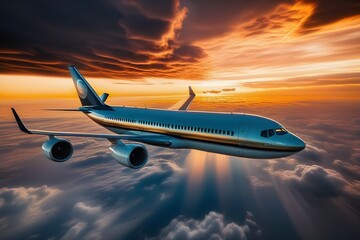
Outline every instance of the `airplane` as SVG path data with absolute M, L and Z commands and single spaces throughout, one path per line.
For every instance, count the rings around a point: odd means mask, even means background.
M 252 114 L 194 111 L 187 110 L 194 99 L 196 95 L 189 85 L 189 95 L 169 109 L 160 109 L 117 106 L 110 106 L 105 103 L 109 95 L 105 93 L 99 96 L 74 65 L 68 65 L 69 70 L 82 106 L 74 109 L 51 109 L 63 111 L 78 111 L 83 113 L 93 121 L 116 134 L 103 134 L 72 132 L 61 132 L 27 129 L 14 108 L 11 109 L 20 130 L 26 134 L 43 135 L 48 136 L 48 140 L 42 145 L 43 154 L 49 159 L 56 162 L 63 162 L 69 160 L 73 153 L 73 147 L 70 141 L 59 137 L 87 137 L 108 139 L 111 144 L 110 148 L 112 155 L 118 163 L 130 168 L 137 169 L 142 168 L 147 162 L 149 157 L 147 149 L 144 144 L 176 149 L 191 149 L 246 158 L 267 159 L 287 157 L 304 149 L 306 145 L 302 139 L 284 128 L 280 123 L 268 118 Z

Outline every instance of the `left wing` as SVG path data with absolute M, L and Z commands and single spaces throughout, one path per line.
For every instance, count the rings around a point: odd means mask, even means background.
M 183 110 L 183 111 L 187 110 L 190 105 L 195 97 L 196 95 L 192 89 L 190 85 L 189 88 L 189 95 L 185 98 L 181 100 L 177 103 L 168 109 L 173 110 Z
M 36 130 L 28 129 L 22 121 L 14 108 L 11 108 L 16 121 L 20 130 L 25 133 L 30 134 L 42 135 L 51 136 L 64 136 L 79 137 L 83 137 L 104 138 L 110 141 L 119 140 L 127 140 L 140 142 L 154 145 L 159 146 L 171 146 L 171 138 L 165 135 L 148 134 L 140 135 L 128 135 L 106 134 L 94 134 L 90 133 L 68 132 L 58 132 L 52 131 Z

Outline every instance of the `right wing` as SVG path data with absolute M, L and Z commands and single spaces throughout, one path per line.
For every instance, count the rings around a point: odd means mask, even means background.
M 190 85 L 189 88 L 189 95 L 185 98 L 181 100 L 171 107 L 170 106 L 169 110 L 183 110 L 183 111 L 187 110 L 190 105 L 195 97 L 196 95 L 192 89 Z
M 81 137 L 85 137 L 102 138 L 107 139 L 112 142 L 119 140 L 124 140 L 135 141 L 154 145 L 159 146 L 166 146 L 166 147 L 171 145 L 171 138 L 165 135 L 154 134 L 134 135 L 128 135 L 106 134 L 80 133 L 78 132 L 60 132 L 40 130 L 33 130 L 26 127 L 22 121 L 14 108 L 11 108 L 16 121 L 20 130 L 25 133 L 30 134 L 40 135 L 53 136 L 60 136 Z

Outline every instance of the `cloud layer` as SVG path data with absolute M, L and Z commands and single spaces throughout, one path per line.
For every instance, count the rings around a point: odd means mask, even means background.
M 2 109 L 6 109 L 4 120 L 1 120 L 0 129 L 2 133 L 0 154 L 2 161 L 0 171 L 2 187 L 0 191 L 0 238 L 13 239 L 83 238 L 88 239 L 161 239 L 169 236 L 202 237 L 214 236 L 225 239 L 232 236 L 237 238 L 258 239 L 260 230 L 263 239 L 356 239 L 359 234 L 359 197 L 360 115 L 357 100 L 296 101 L 278 102 L 270 97 L 260 101 L 224 94 L 219 97 L 205 95 L 195 100 L 192 109 L 251 113 L 270 117 L 284 125 L 288 130 L 300 136 L 307 144 L 307 149 L 287 158 L 274 160 L 244 159 L 188 150 L 172 150 L 148 146 L 150 160 L 143 169 L 133 170 L 119 165 L 109 156 L 108 142 L 104 140 L 71 139 L 75 149 L 73 158 L 63 164 L 48 161 L 41 153 L 41 145 L 45 137 L 20 134 L 7 105 L 2 104 Z M 64 114 L 41 111 L 44 105 L 51 107 L 69 106 L 71 100 L 55 102 L 29 100 L 25 102 L 11 102 L 11 106 L 17 106 L 25 121 L 30 127 L 53 130 L 78 131 L 84 125 L 89 132 L 102 132 L 106 131 L 76 112 Z M 158 107 L 170 105 L 164 96 Z M 138 106 L 143 106 L 143 100 L 137 102 Z

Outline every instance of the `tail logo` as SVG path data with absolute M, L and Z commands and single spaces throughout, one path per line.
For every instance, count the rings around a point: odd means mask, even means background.
M 85 83 L 80 79 L 78 79 L 76 83 L 77 88 L 79 97 L 82 99 L 85 99 L 87 97 L 88 89 Z

